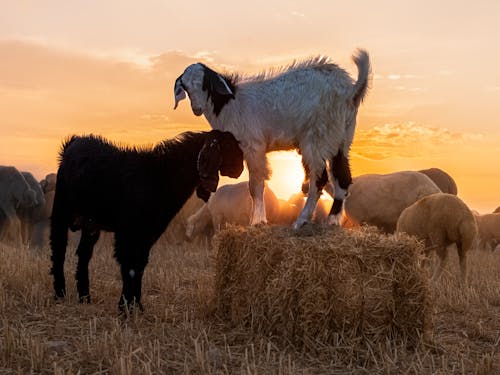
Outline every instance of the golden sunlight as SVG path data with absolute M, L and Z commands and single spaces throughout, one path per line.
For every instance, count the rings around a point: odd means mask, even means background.
M 295 151 L 291 152 L 274 152 L 268 155 L 272 171 L 272 175 L 268 184 L 275 193 L 277 197 L 287 200 L 291 195 L 301 191 L 301 187 L 304 177 L 304 173 L 301 161 L 301 156 Z

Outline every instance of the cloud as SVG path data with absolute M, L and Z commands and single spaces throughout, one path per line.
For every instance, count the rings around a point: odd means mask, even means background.
M 391 74 L 386 77 L 390 80 L 398 80 L 402 77 L 398 74 Z
M 484 139 L 482 134 L 476 133 L 453 132 L 446 128 L 442 128 L 430 127 L 410 122 L 402 124 L 386 124 L 368 129 L 359 129 L 356 133 L 352 149 L 353 154 L 366 159 L 377 160 L 387 159 L 393 157 L 416 158 L 426 155 L 439 155 L 450 146 L 467 145 L 480 142 Z
M 424 76 L 413 74 L 407 73 L 403 74 L 397 73 L 391 73 L 386 75 L 380 74 L 375 74 L 374 77 L 376 79 L 400 80 L 413 80 L 422 79 L 423 77 Z
M 182 123 L 199 125 L 204 121 L 192 115 L 189 105 L 182 105 L 177 111 L 173 111 L 173 85 L 176 78 L 188 65 L 197 61 L 206 61 L 211 57 L 204 51 L 193 57 L 179 51 L 171 51 L 134 62 L 127 59 L 121 61 L 114 58 L 99 57 L 56 48 L 30 42 L 14 40 L 0 40 L 0 55 L 5 57 L 0 60 L 0 92 L 2 99 L 0 106 L 4 125 L 9 124 L 6 132 L 12 134 L 19 128 L 30 128 L 32 133 L 56 135 L 66 135 L 73 132 L 106 131 L 122 128 L 134 128 L 146 132 L 151 123 Z
M 305 14 L 301 12 L 297 11 L 292 11 L 289 13 L 293 16 L 298 17 L 305 17 Z

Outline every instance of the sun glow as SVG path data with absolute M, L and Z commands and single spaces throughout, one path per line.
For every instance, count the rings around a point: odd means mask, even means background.
M 301 187 L 304 177 L 304 173 L 301 162 L 301 156 L 296 151 L 290 152 L 285 152 L 274 152 L 268 155 L 269 161 L 273 172 L 271 178 L 268 182 L 268 184 L 274 192 L 278 198 L 287 199 L 293 194 L 301 191 Z

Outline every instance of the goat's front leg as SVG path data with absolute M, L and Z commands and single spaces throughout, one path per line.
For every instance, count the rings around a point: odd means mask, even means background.
M 265 150 L 261 152 L 253 152 L 251 157 L 247 159 L 247 164 L 249 171 L 249 189 L 253 204 L 252 207 L 252 213 L 250 223 L 254 225 L 262 223 L 267 223 L 264 198 L 264 194 L 265 180 L 269 178 L 269 170 L 266 157 Z
M 249 188 L 252 199 L 253 204 L 252 208 L 251 225 L 254 225 L 262 223 L 267 223 L 264 198 L 264 180 L 259 179 L 254 177 L 250 175 Z
M 307 197 L 306 202 L 296 221 L 293 226 L 294 229 L 298 229 L 302 227 L 306 223 L 310 222 L 318 201 L 322 193 L 323 188 L 328 180 L 328 176 L 324 167 L 321 174 L 314 173 L 313 172 L 309 181 L 309 192 Z
M 137 308 L 142 311 L 143 307 L 141 302 L 142 288 L 142 280 L 145 268 L 148 262 L 149 253 L 152 244 L 147 241 L 134 240 L 130 238 L 124 239 L 117 237 L 116 241 L 115 256 L 120 265 L 122 280 L 122 292 L 118 304 L 120 311 Z

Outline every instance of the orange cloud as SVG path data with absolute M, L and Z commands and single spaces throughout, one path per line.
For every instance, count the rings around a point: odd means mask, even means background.
M 352 149 L 353 155 L 372 160 L 381 160 L 395 157 L 416 158 L 425 155 L 440 155 L 447 146 L 453 146 L 471 144 L 476 144 L 483 140 L 483 135 L 479 133 L 475 133 L 453 132 L 448 129 L 424 126 L 410 122 L 405 124 L 386 124 L 368 129 L 358 129 L 356 133 Z

